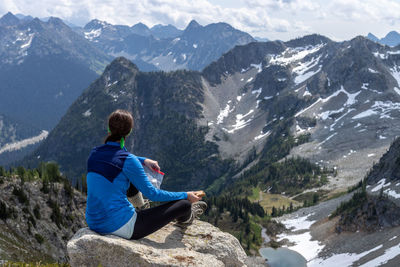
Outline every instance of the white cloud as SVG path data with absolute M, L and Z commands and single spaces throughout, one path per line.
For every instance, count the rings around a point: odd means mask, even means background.
M 239 29 L 248 32 L 253 35 L 275 39 L 280 39 L 284 40 L 310 33 L 319 33 L 335 39 L 349 39 L 360 34 L 365 35 L 369 30 L 380 36 L 395 28 L 400 26 L 400 0 L 329 0 L 234 0 L 235 4 L 229 5 L 230 1 L 216 0 L 116 0 L 41 0 L 32 5 L 30 0 L 1 0 L 0 5 L 0 13 L 12 12 L 25 14 L 39 17 L 56 16 L 81 25 L 95 18 L 115 24 L 131 25 L 142 22 L 149 26 L 157 24 L 172 24 L 183 29 L 193 18 L 203 25 L 221 21 L 226 22 Z

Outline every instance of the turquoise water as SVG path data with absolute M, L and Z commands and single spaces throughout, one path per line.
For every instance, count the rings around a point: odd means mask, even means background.
M 285 248 L 279 248 L 275 249 L 271 248 L 261 248 L 259 251 L 261 256 L 265 258 L 270 267 L 305 267 L 307 266 L 306 259 L 300 254 L 299 253 L 289 249 Z

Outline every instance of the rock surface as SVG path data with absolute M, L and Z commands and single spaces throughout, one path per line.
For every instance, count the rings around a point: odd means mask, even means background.
M 215 267 L 220 266 L 246 266 L 248 259 L 238 240 L 230 234 L 221 231 L 217 228 L 206 222 L 195 220 L 192 225 L 183 228 L 172 223 L 169 224 L 160 230 L 140 240 L 128 240 L 112 235 L 101 236 L 87 228 L 80 229 L 68 243 L 67 247 L 71 266 L 109 266 L 113 266 L 117 263 L 118 266 L 211 266 Z

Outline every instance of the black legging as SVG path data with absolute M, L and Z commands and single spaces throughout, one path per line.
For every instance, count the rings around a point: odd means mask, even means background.
M 156 231 L 166 225 L 173 220 L 176 219 L 181 222 L 189 219 L 191 215 L 191 203 L 187 200 L 179 200 L 175 201 L 172 201 L 153 208 L 145 209 L 137 212 L 137 218 L 135 224 L 133 233 L 130 239 L 139 239 L 144 237 Z

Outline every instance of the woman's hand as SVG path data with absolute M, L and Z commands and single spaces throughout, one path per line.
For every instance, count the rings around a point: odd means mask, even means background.
M 148 167 L 148 168 L 152 170 L 156 170 L 159 171 L 160 169 L 160 168 L 157 161 L 156 161 L 149 159 L 145 159 L 144 161 L 144 165 Z
M 187 192 L 187 197 L 188 195 L 187 199 L 192 203 L 194 203 L 202 199 L 200 198 L 202 197 L 198 197 L 194 192 L 190 191 L 191 192 Z

